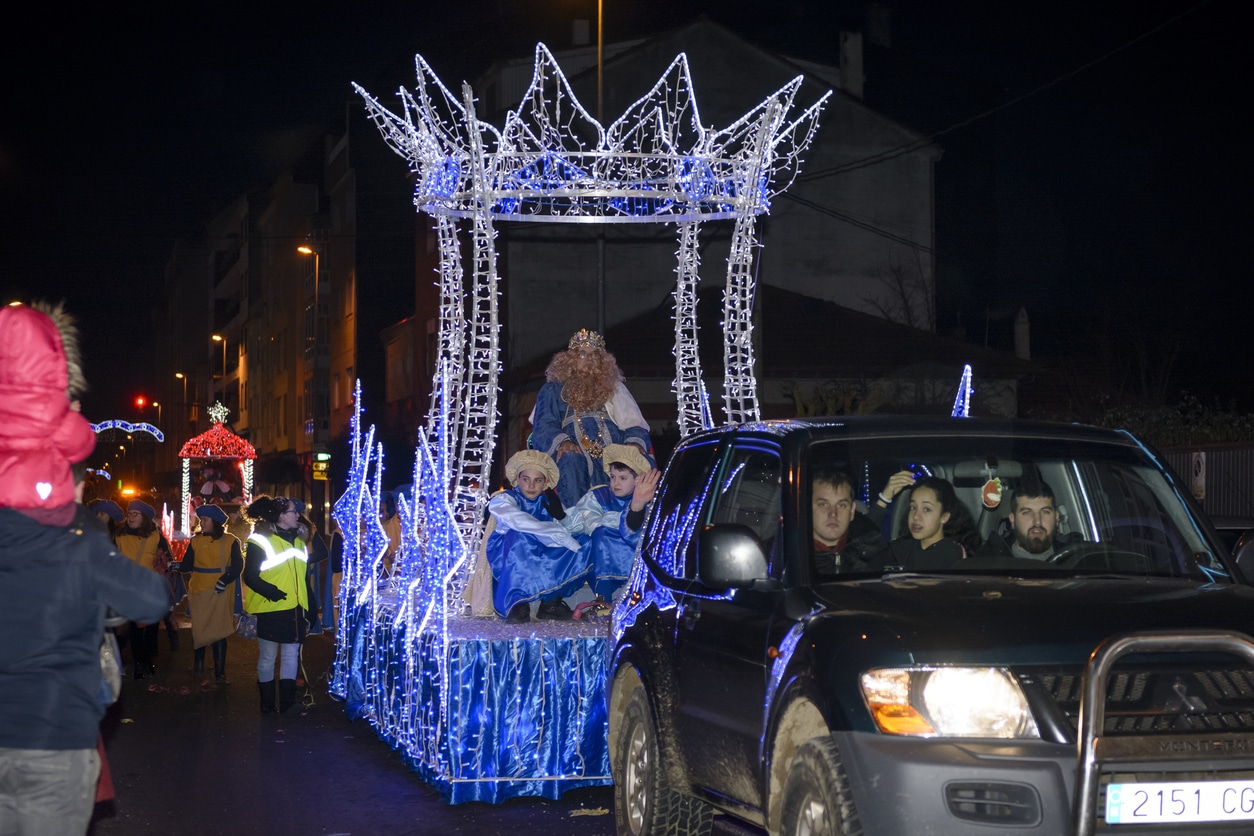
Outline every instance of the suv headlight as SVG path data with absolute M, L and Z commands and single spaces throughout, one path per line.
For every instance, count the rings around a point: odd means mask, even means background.
M 1006 670 L 995 668 L 944 667 L 923 669 L 879 669 L 866 672 L 861 677 L 862 693 L 880 730 L 886 734 L 924 736 L 1001 738 L 1039 738 L 1039 732 L 1018 681 Z

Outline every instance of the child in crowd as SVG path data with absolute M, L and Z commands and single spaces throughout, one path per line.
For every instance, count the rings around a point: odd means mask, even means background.
M 537 619 L 570 620 L 572 610 L 562 599 L 586 584 L 591 570 L 587 535 L 573 536 L 559 522 L 566 514 L 553 489 L 560 478 L 553 458 L 537 450 L 523 450 L 513 455 L 506 464 L 506 478 L 513 487 L 497 494 L 489 501 L 488 510 L 495 522 L 495 527 L 488 539 L 485 552 L 494 580 L 493 605 L 498 615 L 515 624 L 530 620 L 530 602 L 540 600 Z
M 893 563 L 914 570 L 942 569 L 952 567 L 979 546 L 979 539 L 970 512 L 957 497 L 951 483 L 941 478 L 929 476 L 916 481 L 910 493 L 908 513 L 905 526 L 899 537 L 890 543 Z
M 591 585 L 598 601 L 608 601 L 627 580 L 644 519 L 645 509 L 655 492 L 660 474 L 636 445 L 610 444 L 603 449 L 602 463 L 609 477 L 609 484 L 592 488 L 567 512 L 562 524 L 572 534 L 590 534 L 593 571 Z

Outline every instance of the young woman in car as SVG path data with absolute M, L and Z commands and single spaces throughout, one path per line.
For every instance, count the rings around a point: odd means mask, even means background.
M 913 570 L 920 570 L 949 568 L 975 551 L 980 542 L 971 513 L 957 497 L 951 483 L 941 478 L 929 476 L 916 481 L 910 493 L 908 513 L 900 535 L 889 544 L 894 564 Z

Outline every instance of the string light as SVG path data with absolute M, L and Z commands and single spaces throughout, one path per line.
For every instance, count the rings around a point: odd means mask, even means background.
M 159 442 L 164 442 L 164 435 L 159 429 L 148 423 L 133 424 L 123 420 L 110 420 L 95 424 L 91 424 L 91 428 L 97 434 L 110 429 L 120 429 L 130 434 L 146 433 L 150 434 Z
M 384 474 L 383 448 L 362 424 L 360 381 L 355 390 L 347 487 L 332 509 L 343 538 L 343 571 L 331 693 L 345 701 L 348 715 L 363 718 L 451 801 L 497 801 L 520 794 L 556 797 L 571 787 L 610 783 L 605 696 L 608 632 L 594 624 L 537 622 L 528 627 L 466 617 L 462 597 L 481 544 L 496 439 L 500 317 L 494 223 L 500 220 L 567 223 L 674 223 L 679 231 L 675 317 L 676 393 L 683 435 L 714 424 L 698 358 L 696 312 L 701 221 L 735 220 L 724 307 L 724 414 L 728 421 L 759 421 L 751 334 L 756 220 L 795 176 L 830 91 L 798 114 L 791 113 L 802 79 L 797 77 L 721 130 L 702 125 L 685 56 L 679 55 L 654 86 L 606 129 L 582 107 L 547 47 L 537 46 L 531 85 L 499 129 L 478 119 L 470 85 L 454 96 L 420 55 L 416 59 L 417 87 L 400 91 L 401 114 L 393 113 L 355 84 L 386 143 L 408 162 L 415 179 L 414 205 L 434 217 L 440 258 L 439 351 L 426 426 L 419 428 L 411 495 L 396 502 L 402 535 L 390 576 L 382 575 L 388 540 L 378 514 Z M 696 524 L 696 503 L 663 521 L 667 538 L 690 539 Z M 470 262 L 464 265 L 456 220 L 468 221 Z M 644 588 L 637 566 L 628 589 Z
M 246 504 L 252 500 L 253 478 L 253 461 L 257 456 L 255 448 L 249 442 L 227 429 L 224 424 L 230 411 L 220 402 L 205 410 L 213 422 L 209 430 L 188 440 L 179 451 L 179 457 L 183 459 L 182 478 L 181 531 L 185 534 L 190 534 L 190 496 L 191 488 L 190 459 L 228 459 L 243 460 L 240 469 L 241 475 L 243 500 Z
M 962 373 L 951 415 L 951 417 L 970 417 L 970 399 L 973 392 L 972 379 L 972 367 L 966 363 Z

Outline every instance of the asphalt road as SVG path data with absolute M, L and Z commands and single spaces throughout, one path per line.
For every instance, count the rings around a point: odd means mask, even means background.
M 601 836 L 614 833 L 611 787 L 572 790 L 557 801 L 523 798 L 496 805 L 481 803 L 447 805 L 364 720 L 349 721 L 341 704 L 326 695 L 326 675 L 332 661 L 333 641 L 330 635 L 309 637 L 303 655 L 314 704 L 286 715 L 260 715 L 256 680 L 257 644 L 232 636 L 228 643 L 228 685 L 203 685 L 192 676 L 191 630 L 181 629 L 179 650 L 171 653 L 163 630 L 156 675 L 143 680 L 126 679 L 121 696 L 101 724 L 116 793 L 115 802 L 97 805 L 92 836 L 248 836 L 255 833 L 270 836 L 359 836 L 415 834 L 563 834 Z

